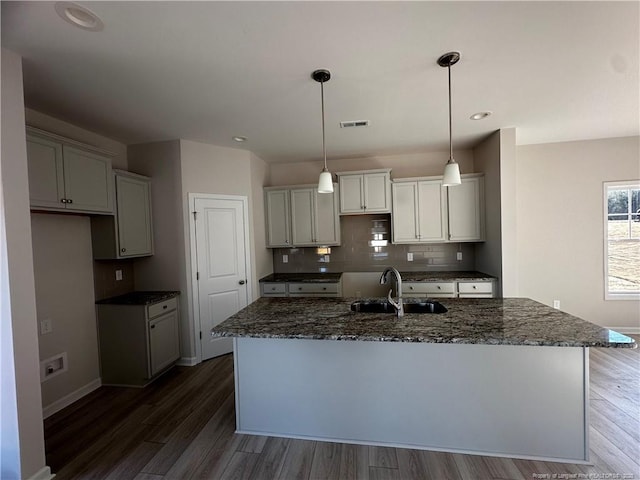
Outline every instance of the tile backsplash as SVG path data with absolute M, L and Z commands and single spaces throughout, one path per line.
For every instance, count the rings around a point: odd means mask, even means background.
M 96 301 L 128 293 L 134 290 L 134 277 L 133 260 L 128 259 L 126 260 L 94 260 L 94 284 Z M 122 280 L 116 280 L 116 270 L 122 271 Z
M 274 273 L 321 272 L 374 272 L 381 271 L 388 266 L 393 266 L 402 271 L 452 271 L 475 270 L 475 251 L 474 244 L 462 243 L 453 243 L 410 245 L 391 245 L 391 219 L 389 214 L 342 216 L 340 220 L 341 224 L 341 246 L 321 248 L 282 248 L 273 250 Z M 408 253 L 413 254 L 413 261 L 407 261 Z M 457 252 L 462 252 L 462 260 L 457 260 Z M 283 256 L 287 256 L 287 263 L 283 263 Z

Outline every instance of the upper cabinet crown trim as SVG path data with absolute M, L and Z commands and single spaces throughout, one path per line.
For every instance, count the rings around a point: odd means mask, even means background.
M 423 181 L 440 180 L 444 177 L 441 175 L 436 176 L 409 177 L 397 178 L 391 179 L 392 183 L 399 183 L 408 182 Z M 461 174 L 461 179 L 468 178 L 475 178 L 484 177 L 484 173 L 468 173 L 466 174 Z
M 107 150 L 75 140 L 53 133 L 28 125 L 26 125 L 26 131 L 30 134 L 39 136 L 53 140 L 91 152 L 110 157 L 115 157 L 117 154 L 111 151 Z
M 390 168 L 386 168 L 382 169 L 364 170 L 354 171 L 350 171 L 334 172 L 336 176 L 347 175 L 367 174 L 384 173 L 390 173 L 392 169 Z

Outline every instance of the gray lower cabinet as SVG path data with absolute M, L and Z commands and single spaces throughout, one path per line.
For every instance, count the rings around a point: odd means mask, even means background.
M 151 197 L 151 178 L 129 172 L 114 170 L 114 178 L 116 205 L 115 216 L 95 216 L 91 218 L 93 259 L 117 259 L 147 256 L 153 255 L 153 243 Z
M 102 384 L 109 385 L 144 386 L 175 363 L 180 357 L 178 296 L 157 303 L 145 305 L 97 304 L 98 328 Z

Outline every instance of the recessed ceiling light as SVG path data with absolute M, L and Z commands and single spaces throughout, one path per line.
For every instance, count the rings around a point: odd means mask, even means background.
M 470 119 L 475 120 L 480 120 L 485 118 L 491 115 L 493 113 L 490 111 L 482 111 L 484 112 L 479 112 L 474 114 L 470 116 Z
M 57 2 L 55 5 L 55 9 L 59 16 L 69 23 L 79 28 L 90 31 L 101 31 L 104 29 L 104 25 L 101 19 L 94 13 L 85 7 L 72 2 Z
M 236 136 L 232 137 L 234 141 L 235 141 L 239 143 L 245 142 L 247 139 L 247 137 L 243 136 Z

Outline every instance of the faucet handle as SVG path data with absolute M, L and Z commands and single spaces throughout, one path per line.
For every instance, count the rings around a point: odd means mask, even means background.
M 390 304 L 392 304 L 396 309 L 399 308 L 399 303 L 396 302 L 392 297 L 392 293 L 393 289 L 390 289 L 388 294 L 387 298 Z

